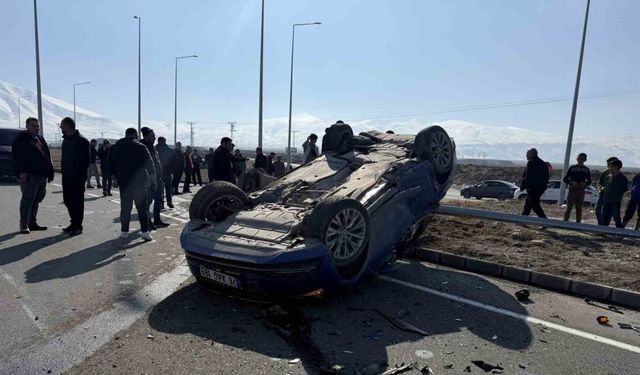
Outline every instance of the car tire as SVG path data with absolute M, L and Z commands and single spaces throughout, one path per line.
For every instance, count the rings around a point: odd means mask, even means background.
M 501 201 L 506 201 L 508 199 L 508 195 L 503 194 L 499 194 L 497 197 L 498 200 Z
M 233 213 L 245 209 L 250 203 L 249 199 L 245 193 L 237 186 L 228 182 L 222 181 L 215 181 L 204 186 L 195 194 L 189 207 L 189 213 L 190 219 L 219 222 L 224 220 Z
M 448 176 L 451 172 L 454 166 L 455 156 L 455 148 L 452 140 L 443 128 L 439 126 L 431 126 L 419 132 L 415 137 L 413 153 L 415 157 L 422 161 L 427 160 L 433 164 L 435 172 L 437 176 Z
M 470 199 L 471 196 L 470 193 L 466 192 L 461 195 L 466 199 Z
M 322 153 L 333 152 L 340 154 L 351 150 L 350 138 L 354 135 L 352 128 L 348 124 L 340 123 L 336 123 L 325 129 L 325 134 L 322 140 Z
M 333 196 L 321 200 L 313 209 L 306 219 L 306 225 L 305 234 L 320 240 L 328 247 L 332 254 L 336 267 L 341 268 L 350 267 L 360 259 L 368 245 L 370 223 L 369 214 L 360 202 L 352 198 L 340 196 Z

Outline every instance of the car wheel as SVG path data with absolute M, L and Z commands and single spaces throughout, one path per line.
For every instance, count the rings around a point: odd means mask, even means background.
M 189 213 L 190 219 L 194 219 L 217 222 L 221 222 L 233 213 L 244 210 L 249 204 L 249 200 L 246 194 L 237 186 L 228 182 L 220 181 L 215 181 L 202 187 L 195 195 L 189 207 Z
M 365 250 L 368 244 L 370 222 L 368 213 L 360 202 L 351 198 L 339 196 L 335 196 L 324 199 L 317 204 L 307 218 L 306 234 L 319 239 L 324 242 L 331 252 L 335 263 L 338 268 L 349 266 L 358 260 Z
M 469 199 L 471 197 L 470 193 L 466 192 L 464 194 L 463 192 L 463 196 L 465 199 Z
M 336 123 L 325 129 L 325 134 L 322 140 L 322 151 L 323 153 L 331 151 L 340 154 L 349 151 L 351 148 L 349 140 L 353 135 L 352 128 L 347 124 L 342 124 Z
M 504 194 L 501 194 L 497 196 L 497 199 L 501 201 L 506 201 L 508 198 L 508 196 Z
M 435 172 L 437 176 L 448 176 L 454 167 L 455 151 L 452 140 L 443 128 L 439 126 L 431 126 L 419 132 L 416 136 L 414 143 L 414 156 L 421 160 L 428 160 L 433 164 Z

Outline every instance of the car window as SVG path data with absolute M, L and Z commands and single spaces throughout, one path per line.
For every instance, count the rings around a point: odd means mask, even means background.
M 19 131 L 12 129 L 0 129 L 0 145 L 11 145 L 16 137 L 18 135 Z
M 556 189 L 560 188 L 560 182 L 558 181 L 550 181 L 548 184 L 548 188 Z

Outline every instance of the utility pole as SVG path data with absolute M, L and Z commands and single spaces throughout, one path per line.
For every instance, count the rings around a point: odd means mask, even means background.
M 236 123 L 237 122 L 233 121 L 228 122 L 228 123 L 230 127 L 230 133 L 232 141 L 234 139 L 234 135 L 236 131 L 235 128 Z
M 569 166 L 572 143 L 577 107 L 583 60 L 586 36 L 590 3 L 590 0 L 587 0 L 587 4 L 586 8 L 580 52 L 574 94 L 571 116 L 566 148 L 563 168 L 562 177 L 567 173 Z M 566 185 L 562 182 L 560 189 L 558 200 L 558 205 L 563 205 L 565 200 Z
M 263 65 L 264 27 L 264 0 L 262 0 L 261 15 L 261 28 L 260 51 L 260 64 L 259 87 L 259 102 L 258 137 L 258 147 L 262 147 L 263 121 Z
M 194 147 L 194 136 L 193 125 L 196 124 L 195 122 L 191 121 L 187 121 L 187 125 L 188 123 L 190 126 L 190 146 L 193 147 Z
M 36 0 L 34 0 L 34 14 L 35 36 L 35 44 L 36 66 L 37 90 L 37 101 L 38 119 L 40 126 L 39 134 L 43 137 L 44 122 L 43 124 L 42 101 L 42 90 L 41 86 L 40 65 L 39 44 L 38 23 L 37 8 L 37 4 Z
M 141 18 L 138 16 L 134 16 L 133 18 L 138 20 L 138 113 L 137 120 L 138 130 L 138 134 L 140 134 L 141 128 Z

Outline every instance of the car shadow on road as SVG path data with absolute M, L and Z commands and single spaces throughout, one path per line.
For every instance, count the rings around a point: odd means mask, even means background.
M 69 236 L 63 233 L 49 237 L 42 238 L 26 242 L 22 242 L 16 245 L 5 248 L 0 248 L 0 266 L 12 263 L 23 259 L 29 256 L 35 252 L 70 238 Z M 10 239 L 17 235 L 24 236 L 26 240 L 30 236 L 13 233 L 11 234 L 3 235 L 0 239 L 0 245 L 5 241 Z
M 194 283 L 179 290 L 159 304 L 150 312 L 148 320 L 151 327 L 161 332 L 175 334 L 192 334 L 208 340 L 278 358 L 300 358 L 305 369 L 312 373 L 337 364 L 345 367 L 345 373 L 353 373 L 372 363 L 389 363 L 388 348 L 403 343 L 416 343 L 411 353 L 418 347 L 441 353 L 448 350 L 480 356 L 491 345 L 513 350 L 527 349 L 532 343 L 532 331 L 524 321 L 402 286 L 375 277 L 353 289 L 320 302 L 308 301 L 290 301 L 282 305 L 286 313 L 284 325 L 264 317 L 267 306 L 230 299 L 203 289 Z M 527 310 L 511 295 L 485 279 L 475 275 L 426 267 L 418 263 L 402 264 L 399 273 L 417 275 L 421 286 L 442 291 L 455 286 L 458 290 L 451 293 L 527 316 Z M 380 312 L 412 324 L 428 334 L 428 339 L 417 333 L 400 330 L 389 322 Z M 445 348 L 438 345 L 436 337 L 459 333 L 457 341 L 464 342 L 473 335 L 482 340 Z M 442 280 L 450 280 L 446 286 Z
M 55 279 L 69 278 L 83 274 L 105 266 L 126 256 L 123 251 L 127 250 L 145 243 L 142 241 L 131 242 L 138 237 L 132 235 L 127 239 L 113 239 L 72 253 L 66 256 L 50 260 L 33 267 L 25 272 L 25 279 L 27 283 L 35 283 Z

